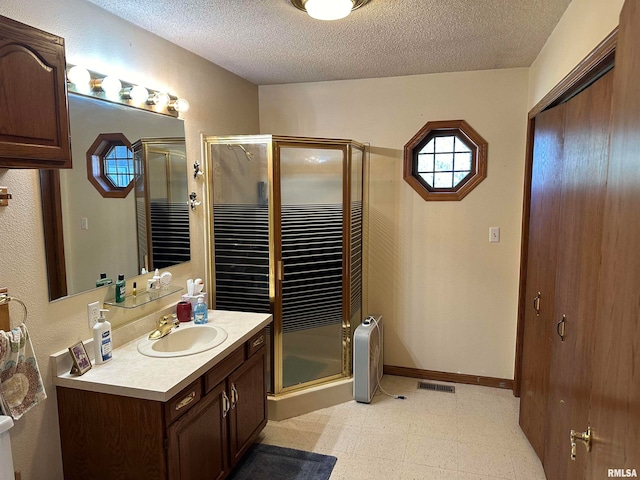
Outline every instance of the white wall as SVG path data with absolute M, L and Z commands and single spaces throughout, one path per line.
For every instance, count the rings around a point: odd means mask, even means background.
M 258 133 L 258 91 L 256 86 L 184 50 L 109 14 L 94 6 L 81 0 L 47 1 L 39 0 L 1 0 L 0 14 L 66 38 L 67 63 L 82 64 L 96 71 L 107 73 L 111 71 L 124 80 L 140 83 L 151 88 L 171 90 L 187 98 L 191 104 L 191 110 L 185 114 L 188 159 L 200 158 L 200 132 L 213 135 Z M 63 479 L 57 419 L 56 397 L 50 373 L 49 355 L 91 336 L 86 324 L 86 303 L 96 300 L 105 300 L 106 288 L 49 303 L 45 264 L 38 171 L 0 169 L 0 185 L 8 187 L 13 196 L 9 207 L 0 209 L 0 286 L 7 286 L 11 294 L 25 301 L 29 310 L 28 325 L 49 399 L 35 407 L 19 420 L 11 431 L 15 467 L 23 472 L 22 479 Z M 204 275 L 204 219 L 200 210 L 191 216 L 192 261 L 170 271 L 181 285 L 187 277 Z M 156 311 L 178 300 L 174 296 L 130 312 L 112 311 L 107 317 L 117 326 Z M 195 181 L 191 174 L 189 188 L 202 196 L 202 181 Z M 10 306 L 15 323 L 20 319 L 20 308 Z M 107 452 L 116 456 L 120 452 Z
M 369 313 L 381 313 L 386 324 L 385 364 L 513 379 L 523 175 L 526 122 L 527 68 L 389 78 L 260 87 L 260 127 L 262 133 L 344 138 L 371 143 L 371 159 L 369 223 Z M 402 148 L 427 121 L 465 119 L 489 142 L 488 177 L 461 202 L 425 202 L 402 178 Z M 488 244 L 489 226 L 501 226 L 503 238 L 499 244 Z
M 592 50 L 618 25 L 619 16 L 624 0 L 573 0 L 570 4 L 534 62 L 530 68 L 529 79 L 528 109 L 530 109 L 556 85 Z

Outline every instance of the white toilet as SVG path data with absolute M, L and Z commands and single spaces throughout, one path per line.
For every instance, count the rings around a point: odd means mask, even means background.
M 14 474 L 12 456 L 9 430 L 13 427 L 13 420 L 7 416 L 0 416 L 0 480 L 14 480 Z

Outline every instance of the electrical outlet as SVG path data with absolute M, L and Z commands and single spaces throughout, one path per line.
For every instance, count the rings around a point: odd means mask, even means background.
M 97 321 L 99 317 L 100 306 L 100 302 L 96 301 L 88 304 L 87 305 L 88 324 L 90 329 L 92 329 L 94 325 Z

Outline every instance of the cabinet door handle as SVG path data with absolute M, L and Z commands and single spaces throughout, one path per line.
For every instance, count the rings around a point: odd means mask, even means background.
M 222 393 L 223 407 L 223 417 L 224 419 L 227 415 L 230 409 L 229 404 L 229 400 L 225 391 Z
M 188 405 L 194 400 L 196 396 L 196 392 L 194 391 L 188 395 L 176 404 L 175 409 L 177 411 Z
M 264 343 L 264 335 L 261 335 L 261 336 L 252 342 L 252 347 L 255 348 Z
M 538 316 L 540 315 L 540 306 L 541 292 L 537 292 L 536 296 L 534 298 L 533 303 L 533 307 L 537 317 Z
M 564 341 L 565 331 L 565 329 L 566 315 L 563 315 L 562 320 L 560 320 L 557 324 L 557 333 L 560 337 L 562 342 Z
M 234 383 L 232 383 L 231 386 L 231 409 L 234 409 L 237 403 L 239 396 L 238 398 L 238 393 L 236 387 Z

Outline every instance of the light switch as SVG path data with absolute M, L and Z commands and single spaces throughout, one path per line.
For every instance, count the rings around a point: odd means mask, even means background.
M 84 230 L 88 230 L 88 218 L 84 217 L 82 217 L 81 220 L 81 229 Z
M 500 227 L 490 227 L 489 230 L 489 242 L 492 243 L 496 243 L 500 242 Z

